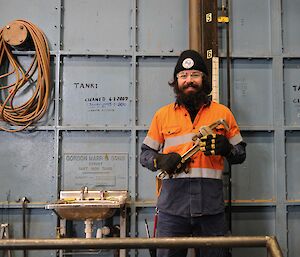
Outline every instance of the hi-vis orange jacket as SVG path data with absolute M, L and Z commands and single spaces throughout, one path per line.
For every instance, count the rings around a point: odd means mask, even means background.
M 225 119 L 230 128 L 227 132 L 223 125 L 219 125 L 215 131 L 219 134 L 222 134 L 227 137 L 232 145 L 235 145 L 243 141 L 238 126 L 234 117 L 230 110 L 225 106 L 212 101 L 207 105 L 202 107 L 192 123 L 188 112 L 185 108 L 174 103 L 165 106 L 158 110 L 153 118 L 149 131 L 143 143 L 155 150 L 162 150 L 163 153 L 176 152 L 182 155 L 194 145 L 192 139 L 195 134 L 199 133 L 199 128 L 203 126 L 207 126 L 220 119 Z M 220 156 L 206 156 L 200 151 L 194 155 L 189 165 L 189 173 L 181 173 L 175 176 L 175 178 L 183 178 L 185 177 L 221 179 L 224 166 L 224 157 Z

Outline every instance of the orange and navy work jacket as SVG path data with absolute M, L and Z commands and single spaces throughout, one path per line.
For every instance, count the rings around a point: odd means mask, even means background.
M 209 104 L 202 107 L 196 116 L 193 123 L 192 122 L 188 112 L 185 107 L 179 106 L 175 103 L 167 105 L 159 109 L 154 116 L 147 135 L 143 143 L 153 149 L 165 153 L 176 152 L 182 155 L 193 146 L 193 136 L 199 133 L 200 127 L 209 125 L 220 119 L 224 119 L 230 128 L 228 132 L 222 124 L 215 129 L 215 133 L 225 135 L 231 144 L 235 145 L 243 141 L 239 128 L 233 115 L 229 109 L 225 106 L 213 101 Z M 220 156 L 206 156 L 200 151 L 191 158 L 191 162 L 189 164 L 189 173 L 181 173 L 175 176 L 175 178 L 203 178 L 222 179 L 222 172 L 224 168 L 224 157 Z
M 222 173 L 224 166 L 224 157 L 220 156 L 206 156 L 200 151 L 194 155 L 189 163 L 189 172 L 177 174 L 170 179 L 167 175 L 162 181 L 161 191 L 158 197 L 157 206 L 160 212 L 186 217 L 208 215 L 212 215 L 224 212 L 224 207 Z M 193 122 L 192 122 L 188 112 L 185 108 L 174 103 L 161 108 L 156 112 L 147 135 L 143 143 L 156 151 L 162 151 L 163 153 L 176 152 L 182 155 L 193 146 L 192 137 L 198 133 L 200 127 L 209 125 L 220 119 L 225 119 L 229 127 L 229 132 L 221 125 L 216 128 L 215 132 L 223 135 L 227 137 L 232 145 L 239 144 L 242 140 L 241 134 L 233 115 L 229 109 L 223 105 L 211 101 L 210 103 L 202 107 L 199 111 Z

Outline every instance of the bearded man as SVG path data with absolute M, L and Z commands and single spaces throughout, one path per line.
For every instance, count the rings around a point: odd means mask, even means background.
M 159 190 L 157 204 L 158 214 L 157 237 L 166 237 L 209 236 L 222 236 L 228 233 L 225 218 L 225 209 L 223 195 L 223 185 L 222 174 L 225 159 L 231 164 L 240 164 L 246 159 L 246 144 L 243 139 L 236 121 L 232 113 L 226 106 L 212 101 L 209 95 L 212 89 L 208 78 L 208 71 L 202 56 L 194 50 L 186 50 L 181 53 L 174 70 L 173 79 L 169 84 L 173 89 L 176 96 L 176 101 L 161 108 L 154 115 L 147 135 L 142 144 L 140 161 L 143 166 L 153 171 L 161 170 L 167 175 L 162 178 Z M 221 124 L 215 129 L 211 135 L 201 137 L 199 141 L 200 151 L 193 155 L 188 162 L 179 169 L 182 159 L 182 155 L 195 145 L 194 136 L 198 134 L 201 127 L 209 125 L 222 118 L 228 124 L 228 128 Z M 226 251 L 222 248 L 213 248 L 205 247 L 196 250 L 196 257 L 225 257 Z M 182 257 L 187 255 L 187 249 L 157 249 L 157 257 Z

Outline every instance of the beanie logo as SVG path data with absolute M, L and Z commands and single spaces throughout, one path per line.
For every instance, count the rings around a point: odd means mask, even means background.
M 191 58 L 186 58 L 182 63 L 183 68 L 188 69 L 190 69 L 192 66 L 193 68 L 194 62 Z

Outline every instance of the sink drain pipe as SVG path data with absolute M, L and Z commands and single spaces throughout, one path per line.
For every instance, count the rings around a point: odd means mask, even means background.
M 92 238 L 92 234 L 93 228 L 92 230 L 93 222 L 91 219 L 86 219 L 84 223 L 85 223 L 85 232 L 86 238 Z

